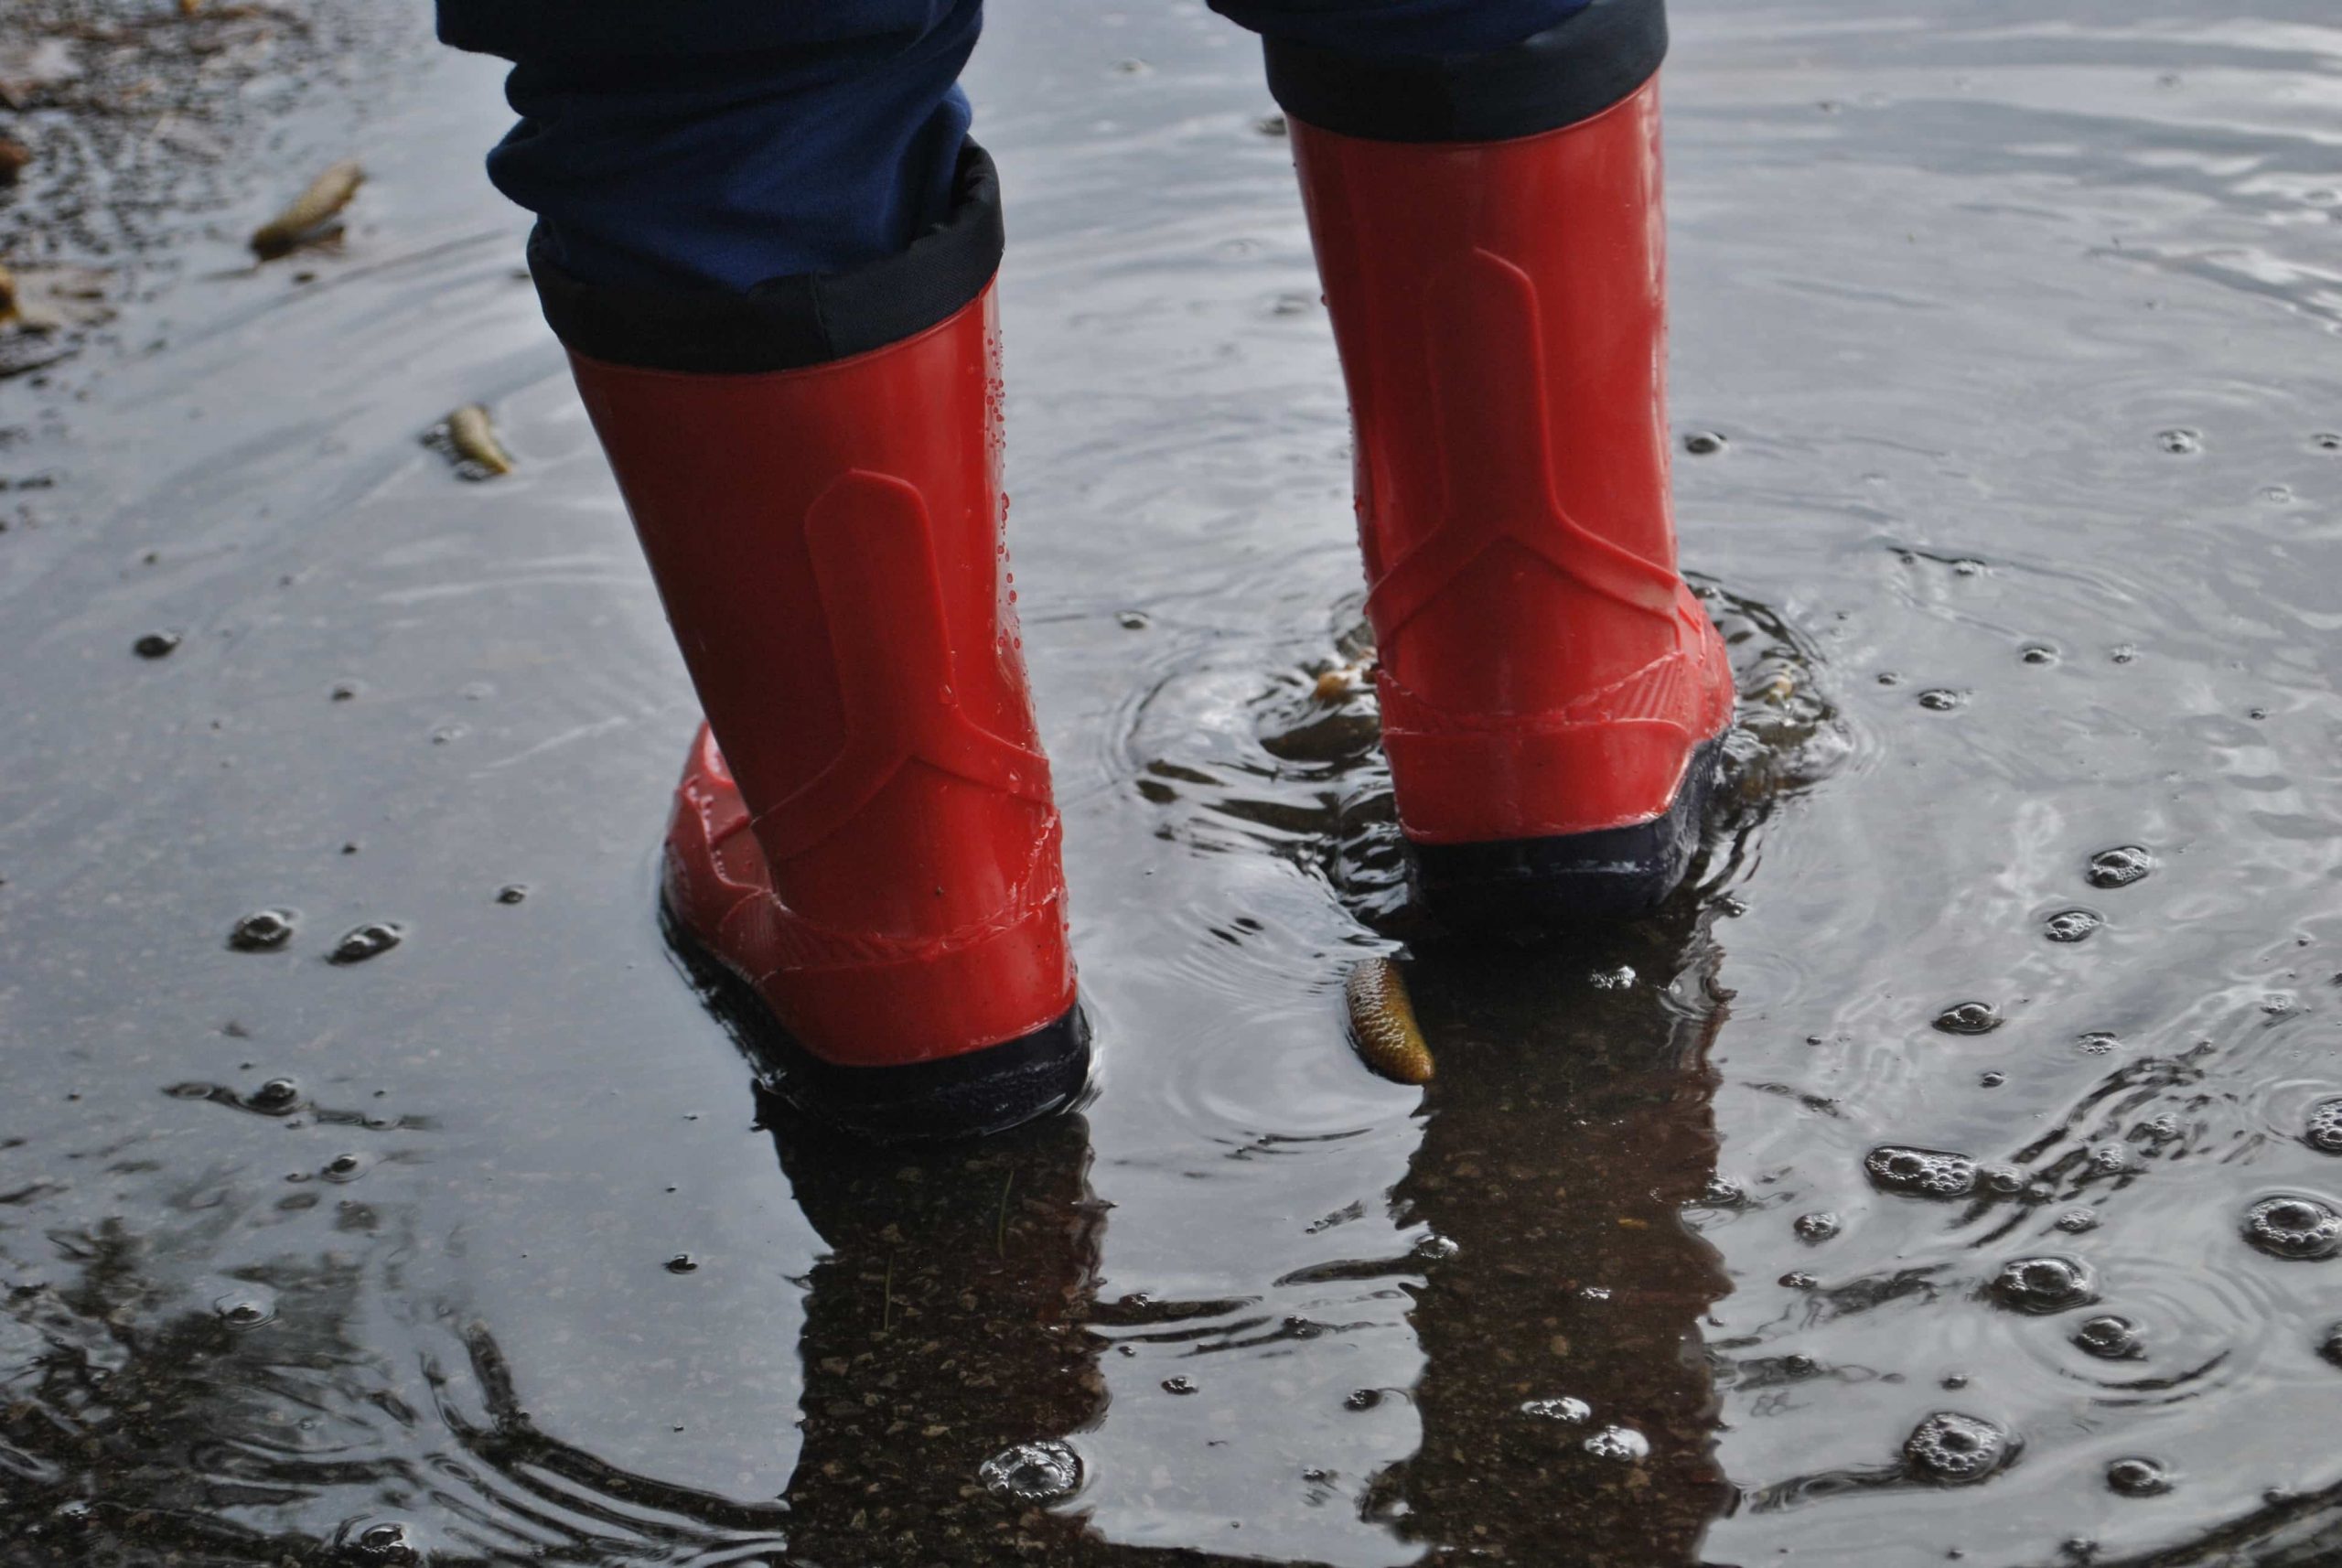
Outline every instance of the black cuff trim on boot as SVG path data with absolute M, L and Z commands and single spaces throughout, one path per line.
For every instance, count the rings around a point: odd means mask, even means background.
M 539 239 L 531 241 L 529 261 L 547 320 L 564 346 L 588 358 L 630 367 L 693 373 L 760 373 L 811 367 L 880 349 L 947 321 L 980 295 L 998 269 L 1004 244 L 997 175 L 990 156 L 971 140 L 964 145 L 956 171 L 953 211 L 943 222 L 915 238 L 907 251 L 844 272 L 793 274 L 768 279 L 749 291 L 656 292 L 607 287 L 576 279 L 556 265 Z
M 1271 94 L 1292 117 L 1316 128 L 1361 139 L 1406 143 L 1494 142 L 1538 134 L 1586 120 L 1627 98 L 1655 75 L 1667 51 L 1668 38 L 1663 0 L 1595 0 L 1563 22 L 1509 48 L 1477 54 L 1421 57 L 1365 57 L 1270 39 L 1264 46 Z

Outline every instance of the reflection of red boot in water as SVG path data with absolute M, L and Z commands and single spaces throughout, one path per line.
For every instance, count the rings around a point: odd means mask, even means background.
M 913 250 L 919 265 L 966 274 L 974 297 L 896 339 L 783 368 L 729 373 L 635 368 L 596 353 L 597 292 L 552 282 L 548 306 L 579 313 L 565 331 L 579 387 L 622 489 L 708 718 L 682 779 L 667 844 L 665 897 L 673 923 L 778 1021 L 782 1090 L 856 1130 L 887 1139 L 991 1130 L 1056 1108 L 1079 1090 L 1088 1057 L 1066 937 L 1059 825 L 1030 704 L 1001 535 L 996 343 L 989 272 L 966 231 L 997 231 L 990 163 L 971 150 L 954 224 L 926 243 L 972 251 L 961 263 Z M 667 322 L 604 324 L 612 353 Z M 728 369 L 743 346 L 718 338 L 705 358 Z
M 1293 113 L 1295 156 L 1357 425 L 1357 499 L 1379 652 L 1383 732 L 1402 821 L 1432 910 L 1460 921 L 1639 912 L 1666 896 L 1687 869 L 1734 694 L 1723 641 L 1677 573 L 1664 396 L 1664 301 L 1656 67 L 1665 41 L 1655 6 L 1598 5 L 1516 48 L 1446 61 L 1379 61 L 1270 45 L 1271 81 Z

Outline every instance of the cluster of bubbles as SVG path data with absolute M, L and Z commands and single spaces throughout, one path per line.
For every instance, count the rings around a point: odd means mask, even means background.
M 1982 1171 L 1976 1160 L 1961 1154 L 1907 1146 L 1885 1145 L 1873 1149 L 1865 1157 L 1864 1167 L 1874 1183 L 1883 1189 L 1903 1195 L 1949 1199 L 1967 1197 L 1976 1189 Z
M 1082 1481 L 1082 1466 L 1077 1454 L 1066 1443 L 1051 1439 L 1017 1444 L 988 1458 L 978 1468 L 978 1478 L 992 1494 L 1005 1501 L 1026 1505 L 1044 1505 L 1070 1497 Z
M 2122 845 L 2099 852 L 2090 857 L 2085 876 L 2090 885 L 2100 889 L 2114 889 L 2130 886 L 2149 875 L 2155 865 L 2151 853 L 2141 845 Z
M 2304 1138 L 2312 1147 L 2329 1154 L 2342 1154 L 2342 1098 L 2325 1100 L 2312 1108 L 2307 1117 Z
M 1982 1481 L 2004 1466 L 2014 1457 L 2018 1446 L 2016 1439 L 2003 1428 L 1982 1418 L 1953 1412 L 1937 1412 L 1924 1418 L 1907 1437 L 1903 1450 L 1907 1470 L 1914 1478 L 1939 1484 L 1962 1484 Z
M 296 931 L 299 917 L 295 911 L 284 908 L 265 908 L 241 918 L 231 929 L 226 943 L 231 950 L 245 952 L 266 952 L 284 950 Z M 328 955 L 329 962 L 343 966 L 368 961 L 398 946 L 404 938 L 404 928 L 391 922 L 370 922 L 352 929 L 340 938 Z
M 1592 1407 L 1584 1400 L 1572 1396 L 1559 1396 L 1548 1398 L 1536 1398 L 1523 1402 L 1520 1407 L 1521 1412 L 1535 1419 L 1573 1425 L 1583 1424 L 1592 1417 Z
M 2133 1320 L 2119 1315 L 2108 1314 L 2092 1316 L 2081 1323 L 2071 1335 L 2071 1342 L 2086 1353 L 2100 1359 L 2123 1360 L 2139 1359 L 2144 1352 L 2144 1338 L 2139 1327 Z
M 2016 1311 L 2036 1315 L 2055 1314 L 2091 1303 L 2097 1296 L 2095 1275 L 2087 1263 L 2077 1258 L 2061 1255 L 2046 1255 L 2013 1260 L 2000 1268 L 1988 1289 L 1995 1301 Z
M 1941 1032 L 1963 1036 L 1979 1036 L 1992 1032 L 2001 1026 L 2003 1019 L 1992 1004 L 1980 1001 L 1965 1001 L 1948 1007 L 1933 1020 L 1933 1026 Z
M 2260 1200 L 2246 1212 L 2245 1236 L 2252 1245 L 2270 1255 L 2289 1259 L 2326 1259 L 2342 1251 L 2342 1213 L 2319 1199 L 2295 1195 L 2283 1195 Z

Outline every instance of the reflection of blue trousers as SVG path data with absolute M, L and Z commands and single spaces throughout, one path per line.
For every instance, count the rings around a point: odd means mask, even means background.
M 623 287 L 745 289 L 776 275 L 842 270 L 902 251 L 916 233 L 943 217 L 970 106 L 955 83 L 980 32 L 982 0 L 437 0 L 440 33 L 447 42 L 513 59 L 507 92 L 521 122 L 489 157 L 490 177 L 503 192 L 541 217 L 540 241 L 553 260 L 582 279 Z M 1269 38 L 1372 57 L 1465 55 L 1513 45 L 1579 11 L 1588 0 L 1212 0 L 1215 9 Z

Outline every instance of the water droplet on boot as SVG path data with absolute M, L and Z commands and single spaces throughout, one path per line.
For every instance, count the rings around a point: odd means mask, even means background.
M 2106 1479 L 2109 1488 L 2121 1496 L 2138 1498 L 2155 1496 L 2170 1491 L 2174 1484 L 2165 1467 L 2154 1459 L 2137 1456 L 2118 1458 L 2107 1466 Z
M 1864 1167 L 1874 1184 L 1885 1190 L 1910 1196 L 1938 1198 L 1958 1198 L 1973 1193 L 1979 1178 L 1979 1167 L 1973 1158 L 1955 1153 L 1903 1146 L 1880 1146 L 1865 1156 Z
M 295 911 L 285 908 L 263 908 L 238 919 L 228 939 L 228 947 L 238 951 L 255 952 L 282 949 L 294 933 L 297 917 Z
M 2149 851 L 2138 845 L 2122 845 L 2101 851 L 2091 855 L 2085 876 L 2090 886 L 2103 889 L 2120 888 L 2141 881 L 2154 870 L 2154 862 Z
M 1006 1500 L 1026 1504 L 1045 1504 L 1071 1496 L 1080 1487 L 1083 1474 L 1079 1457 L 1068 1444 L 1054 1439 L 1018 1444 L 983 1461 L 978 1470 L 978 1477 L 994 1495 Z
M 2044 934 L 2050 941 L 2066 944 L 2078 943 L 2088 940 L 2102 924 L 2102 918 L 2091 910 L 2077 908 L 2059 911 L 2048 917 L 2044 924 Z
M 2144 1343 L 2142 1332 L 2134 1322 L 2123 1316 L 2110 1314 L 2092 1316 L 2080 1323 L 2070 1337 L 2071 1342 L 2088 1354 L 2101 1359 L 2116 1360 L 2136 1359 L 2143 1354 Z
M 349 965 L 368 961 L 398 947 L 403 939 L 403 929 L 395 924 L 377 922 L 360 926 L 344 935 L 328 956 L 328 961 L 338 965 Z
M 1991 1283 L 1991 1294 L 1998 1303 L 2026 1314 L 2044 1315 L 2068 1310 L 2096 1299 L 2096 1282 L 2091 1269 L 2080 1260 L 2058 1254 L 2010 1261 L 2003 1266 Z
M 142 659 L 157 660 L 167 657 L 180 646 L 183 640 L 183 634 L 174 630 L 165 630 L 144 634 L 134 641 L 133 647 L 134 652 Z
M 2288 1195 L 2263 1199 L 2248 1209 L 2244 1229 L 2248 1241 L 2265 1253 L 2281 1258 L 2312 1260 L 2332 1257 L 2342 1246 L 2342 1215 L 2319 1199 Z

